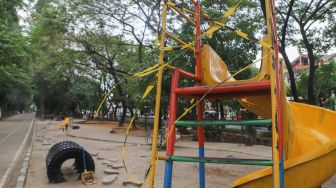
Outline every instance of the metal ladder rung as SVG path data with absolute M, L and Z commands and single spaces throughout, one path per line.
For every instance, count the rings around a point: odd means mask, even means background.
M 207 125 L 255 125 L 261 125 L 266 126 L 271 124 L 272 123 L 271 119 L 267 119 L 263 120 L 251 120 L 233 121 L 178 121 L 174 124 L 177 126 L 190 126 Z
M 273 164 L 274 163 L 270 160 L 264 159 L 250 159 L 230 158 L 216 158 L 202 157 L 198 157 L 178 156 L 159 156 L 158 159 L 161 160 L 179 161 L 182 162 L 191 162 L 210 163 L 224 164 L 241 165 L 247 165 L 266 166 L 272 166 Z

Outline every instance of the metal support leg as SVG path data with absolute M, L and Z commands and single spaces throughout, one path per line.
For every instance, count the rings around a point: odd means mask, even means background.
M 199 152 L 199 157 L 203 157 L 205 156 L 204 145 L 204 130 L 203 126 L 199 125 L 198 128 L 198 134 Z M 203 163 L 199 163 L 199 187 L 201 188 L 205 188 L 205 164 Z M 203 105 L 201 101 L 197 106 L 197 116 L 199 121 L 202 121 L 203 119 Z
M 171 157 L 174 153 L 175 135 L 175 128 L 174 124 L 176 119 L 177 97 L 175 93 L 175 90 L 178 86 L 179 79 L 179 75 L 178 71 L 174 71 L 172 72 L 171 83 L 171 87 L 169 113 L 168 131 L 167 136 L 167 144 L 166 155 Z M 173 161 L 166 161 L 165 164 L 164 184 L 164 188 L 171 188 L 172 180 Z

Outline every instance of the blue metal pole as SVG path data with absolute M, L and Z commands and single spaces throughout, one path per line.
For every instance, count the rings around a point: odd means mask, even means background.
M 280 188 L 284 188 L 284 151 L 282 154 L 282 159 L 280 161 Z
M 163 184 L 164 186 L 162 187 L 167 188 L 171 188 L 172 184 L 172 173 L 173 165 L 173 161 L 169 160 L 168 159 L 165 163 L 165 167 L 164 180 L 164 184 Z
M 201 188 L 205 188 L 205 164 L 200 162 L 199 165 L 199 187 Z M 204 147 L 199 147 L 199 157 L 203 157 L 205 156 L 205 152 Z

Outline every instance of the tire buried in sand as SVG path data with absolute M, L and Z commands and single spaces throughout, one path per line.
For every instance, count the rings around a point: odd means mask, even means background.
M 95 171 L 95 165 L 92 156 L 78 144 L 74 142 L 70 141 L 63 141 L 58 143 L 57 143 L 51 147 L 46 157 L 47 175 L 50 183 L 58 183 L 65 182 L 66 180 L 63 175 L 61 170 L 62 164 L 66 161 L 70 159 L 74 159 L 76 161 L 73 165 L 75 168 L 78 174 L 78 178 L 79 180 L 81 174 L 84 170 L 83 155 L 83 149 L 84 153 L 86 165 L 86 169 L 89 171 Z

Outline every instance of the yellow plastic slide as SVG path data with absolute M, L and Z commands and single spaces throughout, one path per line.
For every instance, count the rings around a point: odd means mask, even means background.
M 282 101 L 283 111 L 283 127 L 284 141 L 285 163 L 285 188 L 314 188 L 318 187 L 331 177 L 336 172 L 336 113 L 326 109 L 299 103 L 289 102 L 283 97 Z M 203 85 L 215 85 L 230 77 L 230 74 L 225 64 L 212 48 L 208 45 L 204 45 L 202 52 L 202 69 Z M 268 188 L 272 187 L 272 166 L 249 174 L 235 181 L 232 187 L 247 188 Z M 240 103 L 253 112 L 265 118 L 271 118 L 271 99 L 269 94 L 265 96 L 259 96 L 239 98 Z M 254 78 L 246 80 L 236 80 L 231 78 L 224 84 L 254 83 L 260 81 L 269 80 L 269 57 L 262 57 L 262 65 L 259 74 Z M 286 92 L 282 89 L 282 97 Z M 263 48 L 263 54 L 267 54 L 265 50 Z M 282 87 L 284 85 L 282 79 Z

